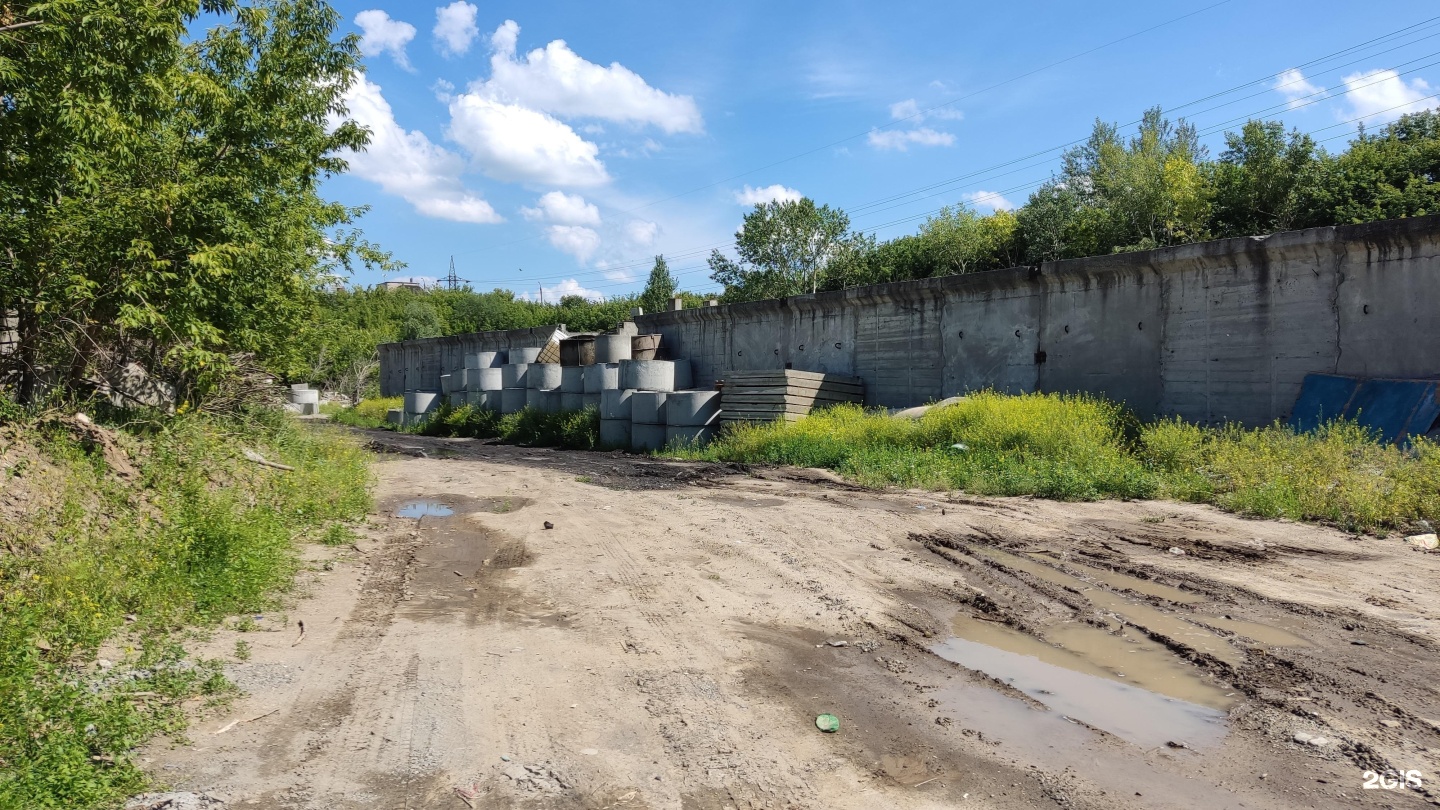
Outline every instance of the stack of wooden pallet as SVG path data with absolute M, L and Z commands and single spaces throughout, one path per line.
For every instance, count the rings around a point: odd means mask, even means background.
M 757 371 L 729 371 L 724 375 L 721 399 L 721 421 L 774 421 L 780 419 L 795 421 L 808 414 L 814 408 L 841 403 L 863 403 L 863 382 L 858 378 L 830 374 L 789 370 L 761 370 Z

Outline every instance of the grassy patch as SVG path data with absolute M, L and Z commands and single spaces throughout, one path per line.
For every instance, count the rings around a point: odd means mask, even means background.
M 420 435 L 491 439 L 499 439 L 503 442 L 528 446 L 550 446 L 578 450 L 591 450 L 598 448 L 599 414 L 595 408 L 555 413 L 545 413 L 527 407 L 517 413 L 505 415 L 467 405 L 455 406 L 445 401 L 425 421 L 406 430 Z M 376 427 L 358 413 L 367 400 L 354 408 L 343 411 L 335 417 L 336 421 L 362 427 Z M 383 423 L 384 410 L 380 409 L 380 416 Z
M 378 428 L 395 427 L 386 421 L 386 416 L 389 409 L 403 408 L 403 397 L 376 397 L 362 400 L 354 406 L 342 407 L 329 411 L 322 408 L 322 412 L 329 413 L 333 421 L 355 427 L 373 429 Z
M 1329 522 L 1351 531 L 1407 529 L 1421 519 L 1440 520 L 1440 447 L 1420 440 L 1406 450 L 1386 444 L 1353 423 L 1332 423 L 1313 433 L 1301 434 L 1279 425 L 1256 429 L 1229 426 L 1212 430 L 1170 419 L 1142 425 L 1120 406 L 1090 396 L 1042 394 L 1011 396 L 981 391 L 954 405 L 933 409 L 918 420 L 899 419 L 851 405 L 822 410 L 799 422 L 736 426 L 707 448 L 678 451 L 684 457 L 716 461 L 759 462 L 830 468 L 866 485 L 964 490 L 987 495 L 1030 495 L 1065 500 L 1157 497 L 1213 504 L 1242 514 Z
M 17 427 L 0 437 L 0 457 L 29 461 L 6 468 L 5 485 L 45 506 L 0 520 L 0 717 L 0 808 L 84 808 L 110 805 L 145 786 L 145 777 L 129 758 L 129 751 L 153 734 L 184 729 L 180 700 L 194 695 L 223 696 L 228 688 L 216 664 L 189 660 L 175 639 L 182 628 L 271 607 L 298 567 L 294 539 L 364 514 L 369 508 L 368 477 L 363 451 L 334 431 L 308 429 L 277 413 L 264 412 L 224 421 L 195 415 L 133 423 L 119 438 L 134 459 L 139 474 L 122 479 L 99 457 L 57 429 Z M 239 451 L 246 446 L 297 469 L 284 473 L 245 461 Z M 120 651 L 113 666 L 100 667 L 96 658 L 102 643 Z

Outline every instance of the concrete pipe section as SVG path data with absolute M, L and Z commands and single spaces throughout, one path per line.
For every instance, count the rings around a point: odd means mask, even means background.
M 466 369 L 480 369 L 497 368 L 506 363 L 506 352 L 500 351 L 491 351 L 465 355 L 464 361 Z
M 537 362 L 543 349 L 541 348 L 517 348 L 510 350 L 508 359 L 515 364 L 529 364 Z
M 583 410 L 584 406 L 584 394 L 561 391 L 561 410 L 568 412 L 577 412 Z
M 505 364 L 501 367 L 502 375 L 502 389 L 527 388 L 530 364 L 524 363 Z
M 563 379 L 563 367 L 558 364 L 537 364 L 530 364 L 527 380 L 526 387 L 535 390 L 560 390 Z
M 596 337 L 595 348 L 595 359 L 597 364 L 617 363 L 622 360 L 628 360 L 632 357 L 631 336 L 627 335 L 601 335 Z
M 627 419 L 601 419 L 599 430 L 599 443 L 602 448 L 609 449 L 630 449 L 631 443 L 631 433 L 632 423 Z
M 501 367 L 473 369 L 473 374 L 467 380 L 467 390 L 472 392 L 479 391 L 487 392 L 500 390 L 504 388 L 503 371 Z
M 436 392 L 424 391 L 410 391 L 405 394 L 404 401 L 404 409 L 407 414 L 425 414 L 435 409 L 439 405 L 440 394 Z
M 602 393 L 581 393 L 583 408 L 592 408 L 598 411 L 601 407 Z
M 664 449 L 666 441 L 666 426 L 631 422 L 631 440 L 630 445 L 632 450 L 638 452 L 648 452 Z
M 527 403 L 528 389 L 522 388 L 506 388 L 501 391 L 501 414 L 507 414 L 518 413 L 526 407 Z
M 689 360 L 673 361 L 649 360 L 629 360 L 620 363 L 619 382 L 621 388 L 665 392 L 669 392 L 687 389 L 693 384 Z
M 301 405 L 309 404 L 318 405 L 320 400 L 320 391 L 316 390 L 306 389 L 292 389 L 290 393 L 290 399 L 291 403 Z
M 601 363 L 583 367 L 583 392 L 587 394 L 598 394 L 605 390 L 616 389 L 620 388 L 619 381 L 619 363 Z
M 462 407 L 468 404 L 467 393 L 463 390 L 459 391 L 454 391 L 447 395 L 450 406 L 457 408 Z
M 488 411 L 500 411 L 501 397 L 501 391 L 472 391 L 467 392 L 467 402 L 473 409 Z
M 666 420 L 665 412 L 667 393 L 655 391 L 636 391 L 631 398 L 631 421 L 637 424 L 666 425 Z
M 584 393 L 584 368 L 579 366 L 561 366 L 561 382 L 559 387 L 562 392 L 578 394 Z
M 716 427 L 710 426 L 666 426 L 666 446 L 689 447 L 703 446 L 714 440 Z
M 456 390 L 456 380 L 454 375 L 450 374 L 442 374 L 439 378 L 439 382 L 440 392 L 444 394 L 448 394 Z
M 690 427 L 711 425 L 717 419 L 720 411 L 720 393 L 715 391 L 682 391 L 669 394 L 665 402 L 665 421 L 668 426 L 677 427 Z
M 601 400 L 600 413 L 602 420 L 620 420 L 631 421 L 631 399 L 635 391 L 627 390 L 612 389 L 601 392 Z
M 531 388 L 527 390 L 527 405 L 530 409 L 545 413 L 558 413 L 561 408 L 561 402 L 562 392 L 555 389 L 550 390 Z

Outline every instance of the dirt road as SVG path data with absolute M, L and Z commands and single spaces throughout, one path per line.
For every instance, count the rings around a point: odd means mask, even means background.
M 261 618 L 258 632 L 218 631 L 201 652 L 233 659 L 237 639 L 250 644 L 252 657 L 229 668 L 247 695 L 216 715 L 198 719 L 186 742 L 153 744 L 142 754 L 150 769 L 174 786 L 213 793 L 239 808 L 953 808 L 1418 807 L 1440 795 L 1439 555 L 1297 524 L 1245 520 L 1207 508 L 1167 503 L 1077 504 L 856 490 L 815 471 L 738 469 L 387 435 L 379 441 L 424 448 L 427 458 L 387 453 L 378 465 L 380 507 L 355 548 L 312 548 L 302 590 L 286 615 Z M 1418 771 L 1409 788 L 1364 789 L 1364 771 Z M 838 733 L 821 733 L 814 721 L 823 712 L 841 719 Z M 406 517 L 431 503 L 454 514 Z

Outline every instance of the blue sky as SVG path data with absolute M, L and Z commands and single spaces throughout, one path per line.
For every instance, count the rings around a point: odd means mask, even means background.
M 942 205 L 968 201 L 979 210 L 1020 203 L 1056 166 L 1060 145 L 1086 136 L 1095 118 L 1129 125 L 1151 104 L 1169 109 L 1246 84 L 1242 89 L 1174 111 L 1197 122 L 1213 155 L 1223 148 L 1222 133 L 1254 115 L 1280 119 L 1340 148 L 1359 117 L 1374 125 L 1439 101 L 1440 43 L 1440 10 L 1430 2 L 1248 2 L 974 3 L 866 2 L 794 3 L 390 2 L 336 2 L 348 29 L 363 34 L 367 73 L 351 92 L 351 116 L 376 131 L 372 147 L 324 189 L 332 199 L 372 208 L 360 223 L 368 236 L 409 266 L 397 276 L 443 277 L 453 254 L 459 275 L 480 289 L 509 288 L 528 295 L 617 295 L 639 289 L 656 253 L 665 253 L 685 289 L 713 291 L 703 260 L 711 248 L 725 246 L 752 202 L 799 193 L 848 211 L 854 227 L 887 238 L 914 231 L 925 215 Z M 362 270 L 354 281 L 371 285 L 383 276 Z M 1317 64 L 1318 59 L 1378 38 L 1385 38 Z

